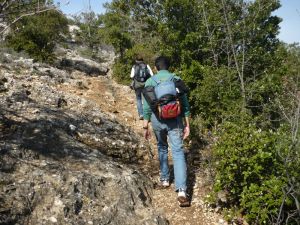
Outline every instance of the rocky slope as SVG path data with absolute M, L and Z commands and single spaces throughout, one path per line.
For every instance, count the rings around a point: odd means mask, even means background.
M 60 49 L 60 60 L 56 67 L 34 63 L 30 60 L 3 54 L 0 64 L 0 224 L 153 224 L 190 225 L 217 225 L 227 224 L 218 213 L 207 205 L 203 199 L 210 187 L 209 172 L 202 162 L 207 161 L 209 156 L 204 156 L 202 146 L 187 151 L 188 167 L 188 190 L 193 204 L 188 208 L 180 208 L 176 200 L 176 194 L 173 189 L 173 183 L 171 188 L 162 190 L 155 187 L 159 177 L 157 153 L 154 138 L 149 143 L 142 139 L 142 121 L 137 120 L 137 113 L 134 92 L 127 87 L 117 84 L 112 80 L 110 67 L 114 56 L 109 50 L 102 53 L 107 62 L 99 63 L 80 57 L 75 51 Z
M 92 65 L 88 62 L 77 58 L 73 61 L 71 55 L 56 68 L 45 65 L 34 63 L 30 60 L 22 59 L 16 59 L 7 53 L 0 64 L 0 201 L 0 224 L 168 224 L 167 220 L 154 209 L 152 203 L 153 184 L 138 168 L 137 164 L 147 157 L 147 150 L 148 146 L 140 141 L 140 137 L 129 128 L 118 122 L 114 112 L 109 113 L 105 112 L 94 102 L 79 96 L 87 92 L 88 86 L 92 84 L 87 80 L 83 82 L 79 77 L 106 75 L 109 70 L 109 64 Z M 71 87 L 77 87 L 80 93 L 72 93 Z M 109 99 L 102 99 L 106 104 L 110 104 Z

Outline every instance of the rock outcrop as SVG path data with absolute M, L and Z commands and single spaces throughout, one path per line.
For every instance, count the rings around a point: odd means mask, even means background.
M 66 69 L 74 69 L 85 73 L 91 76 L 107 75 L 109 69 L 105 67 L 100 67 L 94 64 L 92 60 L 82 59 L 73 59 L 63 58 L 60 63 L 59 68 Z
M 0 224 L 118 224 L 122 225 L 131 224 L 169 224 L 166 220 L 154 210 L 151 203 L 152 189 L 152 182 L 139 171 L 137 164 L 144 156 L 146 147 L 140 142 L 140 138 L 129 128 L 120 124 L 112 117 L 106 114 L 96 105 L 92 102 L 65 92 L 58 88 L 60 84 L 78 84 L 83 90 L 87 87 L 76 79 L 76 73 L 70 72 L 24 59 L 11 59 L 5 64 L 0 62 L 0 102 L 1 106 L 0 117 Z
M 56 63 L 57 64 L 57 68 L 64 70 L 68 70 L 70 73 L 72 70 L 76 70 L 84 73 L 89 76 L 95 77 L 96 76 L 103 76 L 107 75 L 110 69 L 110 68 L 115 56 L 112 48 L 108 46 L 102 46 L 102 48 L 98 50 L 98 54 L 99 60 L 104 61 L 99 63 L 94 61 L 95 60 L 85 58 L 78 54 L 77 49 L 84 51 L 80 45 L 74 44 L 74 46 L 70 49 L 58 48 L 57 51 L 61 53 L 60 54 Z M 103 60 L 106 59 L 105 61 Z

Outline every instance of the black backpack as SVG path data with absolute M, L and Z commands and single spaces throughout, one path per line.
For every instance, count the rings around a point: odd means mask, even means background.
M 141 64 L 136 64 L 134 69 L 135 71 L 134 75 L 134 79 L 138 81 L 139 82 L 146 82 L 146 81 L 150 76 L 151 78 L 151 75 L 148 69 L 146 64 L 144 63 L 139 63 Z

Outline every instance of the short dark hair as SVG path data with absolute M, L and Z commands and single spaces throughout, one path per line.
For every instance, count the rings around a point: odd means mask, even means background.
M 136 61 L 143 61 L 143 57 L 141 55 L 137 55 L 136 57 Z
M 155 65 L 158 71 L 159 70 L 168 70 L 170 66 L 170 61 L 168 57 L 164 56 L 160 56 L 156 58 L 155 61 Z

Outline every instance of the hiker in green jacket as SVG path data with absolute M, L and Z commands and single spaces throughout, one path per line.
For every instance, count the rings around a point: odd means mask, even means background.
M 168 161 L 168 145 L 170 145 L 171 149 L 174 167 L 175 187 L 175 191 L 178 192 L 178 201 L 180 206 L 189 206 L 190 203 L 186 193 L 187 185 L 187 169 L 184 151 L 183 140 L 187 138 L 190 134 L 189 121 L 190 112 L 189 108 L 189 104 L 186 93 L 185 93 L 180 96 L 180 102 L 181 112 L 177 117 L 169 119 L 160 118 L 157 113 L 153 111 L 147 101 L 143 97 L 143 105 L 144 119 L 143 126 L 145 139 L 148 140 L 150 136 L 149 124 L 151 120 L 153 130 L 157 141 L 158 152 L 160 165 L 160 179 L 162 187 L 169 187 L 170 183 L 170 177 Z M 176 76 L 168 71 L 170 64 L 168 58 L 161 56 L 155 60 L 155 66 L 158 72 L 157 74 L 147 80 L 144 87 L 154 87 L 158 85 L 157 81 L 162 82 L 172 79 L 180 80 L 179 76 Z

